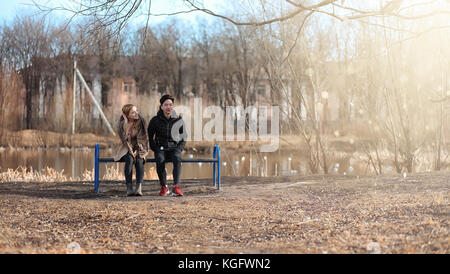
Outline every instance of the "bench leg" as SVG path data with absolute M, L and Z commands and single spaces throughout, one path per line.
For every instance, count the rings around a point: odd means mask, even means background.
M 220 190 L 220 185 L 221 171 L 221 167 L 220 154 L 220 150 L 218 145 L 217 147 L 217 162 L 218 160 L 217 164 L 218 168 L 217 167 L 218 171 L 217 185 L 217 189 Z
M 97 193 L 99 193 L 99 144 L 96 144 L 95 148 L 95 152 L 94 169 L 94 191 Z
M 216 162 L 214 162 L 213 165 L 213 185 L 215 188 L 216 184 Z M 213 158 L 216 159 L 217 146 L 218 145 L 214 146 L 213 153 Z

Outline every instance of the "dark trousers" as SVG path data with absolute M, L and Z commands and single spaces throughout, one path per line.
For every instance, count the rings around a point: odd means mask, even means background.
M 125 174 L 126 183 L 132 183 L 133 165 L 134 164 L 136 171 L 136 184 L 140 184 L 143 182 L 144 174 L 144 159 L 140 158 L 137 158 L 135 162 L 133 156 L 129 153 L 125 154 L 120 160 L 121 162 L 125 162 L 124 174 Z
M 179 185 L 180 181 L 181 171 L 181 150 L 179 149 L 168 151 L 158 151 L 160 150 L 155 151 L 155 156 L 156 166 L 157 172 L 161 186 L 167 185 L 167 182 L 165 164 L 166 162 L 173 161 L 173 173 L 174 185 Z

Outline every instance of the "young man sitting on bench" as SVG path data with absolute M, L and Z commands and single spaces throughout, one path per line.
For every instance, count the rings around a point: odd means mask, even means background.
M 151 119 L 148 126 L 148 134 L 150 147 L 154 152 L 157 172 L 161 186 L 159 196 L 167 196 L 169 193 L 167 182 L 165 164 L 168 161 L 172 160 L 173 164 L 173 183 L 172 196 L 182 196 L 183 194 L 180 188 L 181 166 L 181 154 L 186 142 L 187 136 L 185 130 L 184 122 L 181 116 L 177 115 L 174 109 L 174 103 L 175 99 L 172 95 L 164 94 L 160 100 L 160 108 L 156 116 Z

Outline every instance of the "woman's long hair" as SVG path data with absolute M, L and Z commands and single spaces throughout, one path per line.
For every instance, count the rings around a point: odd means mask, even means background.
M 131 110 L 134 106 L 133 104 L 125 104 L 122 108 L 122 112 L 127 118 Z M 120 118 L 120 120 L 121 122 L 124 118 L 122 115 Z

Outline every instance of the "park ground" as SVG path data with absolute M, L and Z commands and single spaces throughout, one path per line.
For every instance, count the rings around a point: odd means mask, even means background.
M 449 202 L 450 172 L 412 173 L 406 177 L 399 175 L 361 176 L 323 176 L 319 175 L 263 178 L 253 177 L 223 177 L 220 191 L 212 186 L 212 181 L 207 179 L 183 181 L 184 197 L 158 197 L 159 187 L 157 181 L 145 181 L 143 197 L 126 197 L 124 183 L 119 181 L 101 181 L 100 194 L 94 193 L 92 182 L 0 182 L 0 253 L 161 253 L 165 254 L 182 253 L 258 253 L 294 254 L 313 253 L 431 253 L 448 254 L 450 245 L 449 222 L 450 211 Z

